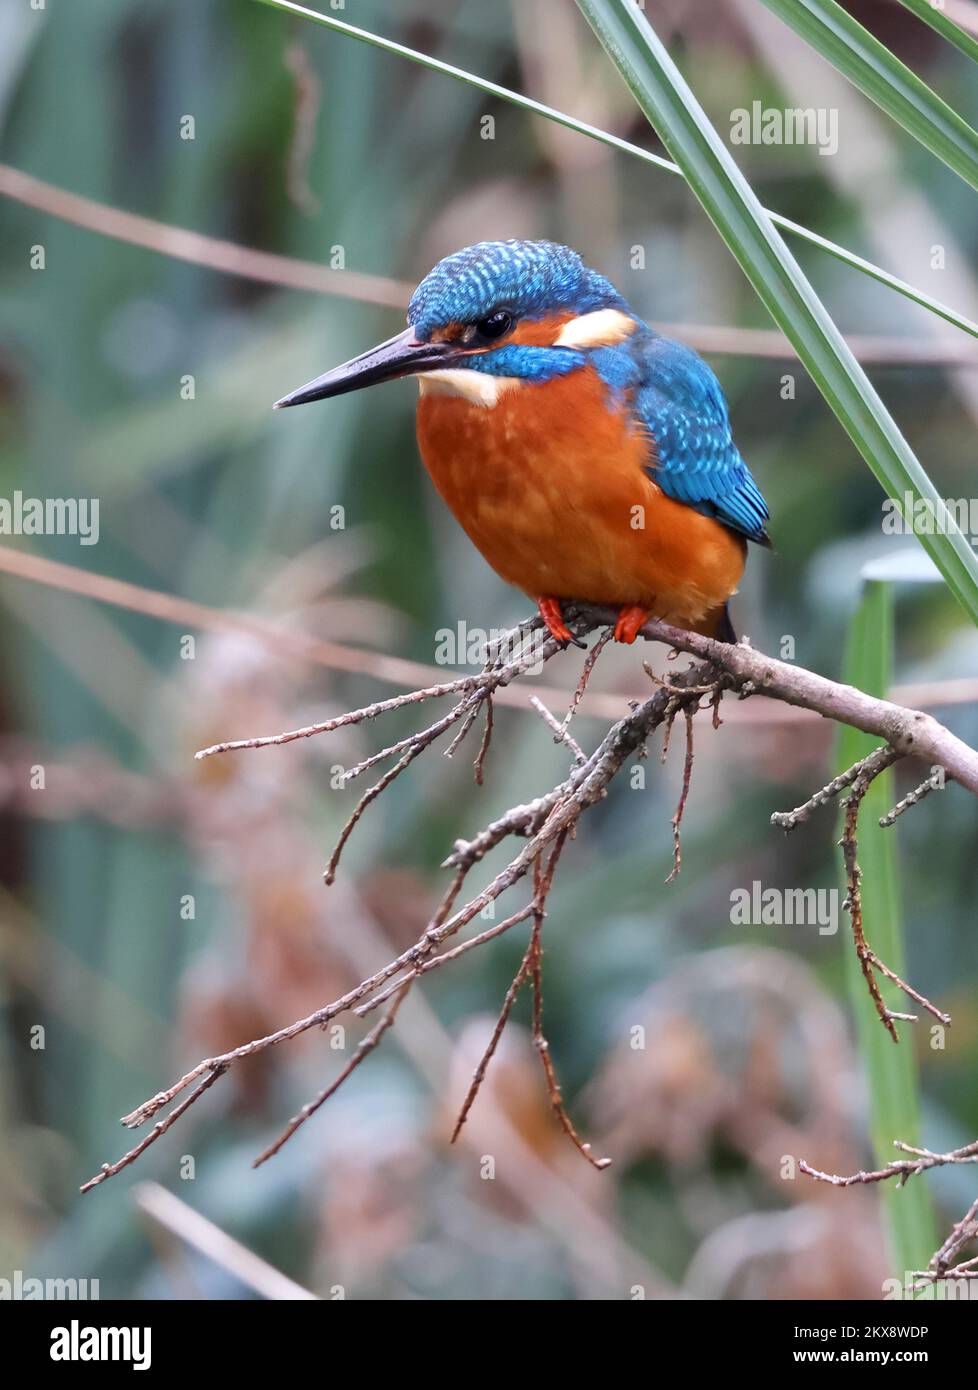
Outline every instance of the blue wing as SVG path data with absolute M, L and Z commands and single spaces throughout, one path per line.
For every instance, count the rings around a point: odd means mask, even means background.
M 766 528 L 769 512 L 762 494 L 733 442 L 726 403 L 717 379 L 704 361 L 692 350 L 679 343 L 650 334 L 634 344 L 633 362 L 639 368 L 632 390 L 632 408 L 641 426 L 648 431 L 653 454 L 646 471 L 667 495 L 719 520 L 759 544 L 770 545 Z

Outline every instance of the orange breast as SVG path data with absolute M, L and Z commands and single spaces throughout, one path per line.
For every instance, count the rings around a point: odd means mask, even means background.
M 418 403 L 417 430 L 421 455 L 434 484 L 465 531 L 496 572 L 534 598 L 544 595 L 618 605 L 637 604 L 678 625 L 695 626 L 734 592 L 744 566 L 745 542 L 722 525 L 665 496 L 643 470 L 650 457 L 650 441 L 608 406 L 606 387 L 591 367 L 539 384 L 517 384 L 504 390 L 489 408 L 441 391 L 423 392 Z

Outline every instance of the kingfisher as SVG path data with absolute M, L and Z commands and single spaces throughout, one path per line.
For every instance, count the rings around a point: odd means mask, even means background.
M 562 602 L 576 599 L 618 609 L 614 638 L 631 644 L 649 616 L 722 640 L 736 641 L 727 606 L 744 570 L 748 540 L 769 547 L 767 504 L 733 441 L 726 401 L 713 371 L 692 349 L 653 332 L 606 278 L 565 245 L 539 240 L 484 241 L 444 257 L 421 282 L 409 302 L 406 330 L 276 401 L 276 408 L 298 406 L 408 375 L 418 378 L 417 435 L 421 458 L 438 492 L 484 558 L 500 576 L 535 600 L 549 633 L 563 645 L 575 640 L 565 621 Z

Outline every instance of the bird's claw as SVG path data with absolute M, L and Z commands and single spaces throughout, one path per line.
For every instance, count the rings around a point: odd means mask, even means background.
M 552 597 L 542 597 L 537 600 L 541 616 L 551 636 L 565 648 L 568 644 L 572 644 L 582 649 L 586 649 L 586 643 L 574 636 L 564 621 L 561 606 L 560 600 Z
M 638 605 L 628 605 L 621 608 L 614 630 L 614 640 L 630 645 L 634 642 L 641 628 L 649 617 L 649 610 Z

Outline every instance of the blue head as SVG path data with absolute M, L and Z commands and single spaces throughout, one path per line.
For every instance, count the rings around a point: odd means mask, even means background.
M 453 326 L 478 328 L 479 323 L 501 313 L 509 319 L 511 328 L 521 321 L 537 321 L 569 311 L 579 316 L 600 309 L 628 309 L 623 299 L 605 277 L 585 266 L 578 254 L 569 247 L 548 241 L 513 240 L 479 243 L 443 258 L 421 282 L 413 294 L 408 311 L 408 322 L 422 341 L 443 335 Z
M 409 303 L 407 331 L 299 389 L 276 404 L 288 406 L 336 395 L 379 381 L 407 375 L 466 370 L 536 382 L 573 370 L 583 363 L 582 350 L 619 343 L 638 326 L 625 300 L 604 276 L 585 266 L 578 254 L 566 246 L 546 241 L 511 240 L 479 243 L 443 258 L 419 284 Z

